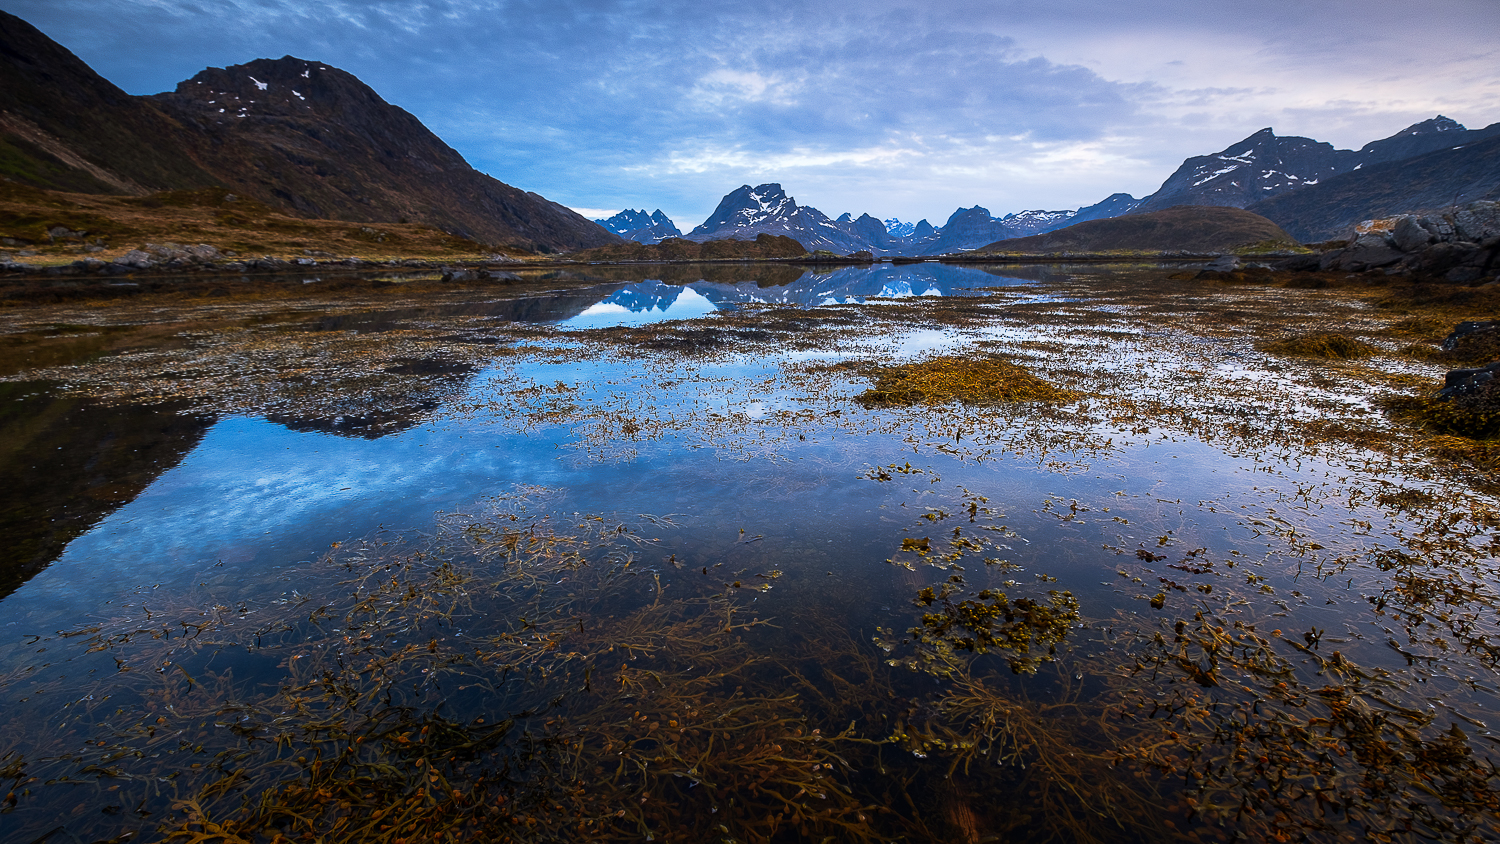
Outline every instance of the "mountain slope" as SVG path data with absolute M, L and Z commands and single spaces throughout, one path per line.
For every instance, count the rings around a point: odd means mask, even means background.
M 37 187 L 67 191 L 135 195 L 156 191 L 212 186 L 218 181 L 193 161 L 183 141 L 181 128 L 147 101 L 129 95 L 94 72 L 88 65 L 19 17 L 0 11 L 0 175 Z
M 1205 205 L 1243 208 L 1273 200 L 1284 195 L 1307 190 L 1341 174 L 1411 158 L 1500 135 L 1500 123 L 1472 131 L 1450 119 L 1441 115 L 1412 125 L 1387 138 L 1368 143 L 1358 151 L 1334 149 L 1333 145 L 1300 137 L 1279 137 L 1268 127 L 1217 153 L 1187 159 L 1153 194 L 1142 200 L 1132 213 L 1144 213 L 1178 205 Z
M 618 242 L 618 238 L 572 210 L 479 173 L 412 115 L 388 103 L 353 75 L 320 63 L 289 57 L 275 60 L 261 59 L 242 65 L 207 69 L 152 100 L 188 128 L 198 155 L 222 181 L 266 203 L 288 207 L 305 216 L 352 221 L 420 221 L 481 242 L 511 242 L 541 251 L 589 247 Z
M 1444 149 L 1407 159 L 1382 163 L 1344 173 L 1315 186 L 1251 205 L 1247 209 L 1273 220 L 1302 241 L 1311 242 L 1346 236 L 1361 221 L 1403 214 L 1429 212 L 1482 199 L 1500 199 L 1500 135 L 1453 149 Z
M 1306 182 L 1315 183 L 1352 167 L 1354 163 L 1348 160 L 1349 152 L 1336 150 L 1332 145 L 1300 137 L 1278 137 L 1267 127 L 1216 154 L 1188 158 L 1164 183 L 1159 190 L 1143 200 L 1131 213 L 1141 214 L 1180 205 L 1222 206 L 1240 208 L 1262 199 L 1292 190 Z
M 37 187 L 88 193 L 138 194 L 215 185 L 300 216 L 355 222 L 410 222 L 427 224 L 473 240 L 550 251 L 618 243 L 619 238 L 567 208 L 479 173 L 410 114 L 389 104 L 352 75 L 316 62 L 287 58 L 205 70 L 170 93 L 138 98 L 125 94 L 51 39 L 19 18 L 0 12 L 0 175 Z
M 1152 251 L 1223 252 L 1254 245 L 1264 248 L 1298 245 L 1294 239 L 1270 220 L 1245 210 L 1210 206 L 1181 206 L 1159 211 L 1083 222 L 1053 232 L 991 243 L 977 253 L 1025 253 L 1034 254 L 1064 252 L 1087 253 Z

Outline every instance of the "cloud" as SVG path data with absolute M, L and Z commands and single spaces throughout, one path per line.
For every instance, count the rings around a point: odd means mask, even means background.
M 1442 14 L 1414 15 L 1393 0 L 1169 0 L 1113 5 L 1084 0 L 943 0 L 914 7 L 903 0 L 757 0 L 332 0 L 315 4 L 285 0 L 12 0 L 7 4 L 134 94 L 167 89 L 204 67 L 290 53 L 339 65 L 421 119 L 484 172 L 573 207 L 662 207 L 686 230 L 707 215 L 723 193 L 745 182 L 777 181 L 823 211 L 945 218 L 955 206 L 979 203 L 996 211 L 1073 207 L 1121 190 L 1148 193 L 1186 156 L 1217 150 L 1264 126 L 1355 147 L 1439 111 L 1478 125 L 1500 117 L 1499 43 L 1500 5 L 1490 0 L 1448 0 Z

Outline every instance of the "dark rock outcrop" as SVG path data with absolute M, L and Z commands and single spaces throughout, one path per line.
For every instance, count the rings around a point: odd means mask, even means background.
M 1500 202 L 1478 201 L 1442 214 L 1406 215 L 1382 221 L 1383 225 L 1362 233 L 1344 245 L 1324 253 L 1318 269 L 1356 272 L 1382 269 L 1393 274 L 1398 273 L 1462 284 L 1485 283 L 1500 273 Z

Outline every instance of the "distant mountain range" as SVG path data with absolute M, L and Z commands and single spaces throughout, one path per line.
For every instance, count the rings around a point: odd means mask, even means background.
M 0 11 L 0 176 L 36 187 L 73 192 L 133 195 L 180 189 L 221 187 L 297 216 L 350 221 L 423 223 L 479 242 L 549 252 L 619 243 L 620 238 L 567 208 L 479 173 L 409 113 L 388 103 L 352 75 L 322 63 L 289 57 L 203 71 L 171 92 L 148 97 L 130 96 L 97 74 L 76 56 L 18 17 Z
M 627 209 L 607 219 L 595 219 L 596 223 L 628 240 L 645 244 L 653 244 L 670 237 L 681 237 L 682 233 L 660 209 L 648 215 L 644 209 L 638 211 Z
M 726 195 L 709 218 L 686 235 L 686 239 L 699 242 L 732 238 L 747 241 L 762 233 L 790 237 L 802 243 L 809 251 L 826 250 L 843 255 L 865 250 L 875 255 L 936 255 L 973 249 L 1002 239 L 1025 236 L 1061 228 L 1078 219 L 1093 219 L 1125 213 L 1138 201 L 1126 194 L 1116 194 L 1097 204 L 1073 211 L 1026 211 L 996 218 L 981 206 L 957 209 L 941 227 L 933 227 L 926 219 L 914 224 L 894 220 L 882 221 L 867 213 L 856 218 L 847 213 L 834 220 L 815 208 L 798 204 L 777 182 L 752 187 L 746 184 Z
M 798 205 L 778 184 L 745 185 L 725 196 L 711 217 L 687 235 L 688 240 L 749 239 L 760 233 L 784 235 L 802 242 L 810 251 L 823 249 L 843 254 L 866 250 L 874 255 L 939 255 L 971 250 L 994 243 L 1045 234 L 1090 221 L 1155 212 L 1179 206 L 1211 206 L 1246 209 L 1264 217 L 1304 243 L 1344 236 L 1361 220 L 1428 211 L 1481 199 L 1500 199 L 1500 122 L 1473 131 L 1441 115 L 1351 151 L 1303 137 L 1279 137 L 1268 127 L 1219 152 L 1187 159 L 1155 192 L 1141 200 L 1119 192 L 1096 204 L 1075 210 L 1029 210 L 994 218 L 985 207 L 958 208 L 940 228 L 924 220 L 914 224 L 847 214 L 832 220 L 816 208 Z
M 1356 150 L 1339 150 L 1329 144 L 1302 137 L 1279 137 L 1268 127 L 1217 153 L 1188 159 L 1153 194 L 1142 200 L 1132 213 L 1145 213 L 1179 205 L 1205 205 L 1245 208 L 1273 220 L 1304 241 L 1332 238 L 1363 219 L 1436 209 L 1442 206 L 1492 197 L 1500 188 L 1493 146 L 1482 142 L 1500 137 L 1500 123 L 1472 131 L 1441 114 Z

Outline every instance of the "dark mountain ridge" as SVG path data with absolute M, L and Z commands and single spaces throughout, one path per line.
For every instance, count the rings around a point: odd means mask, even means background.
M 567 208 L 479 173 L 412 115 L 388 103 L 352 75 L 322 63 L 289 57 L 205 70 L 168 93 L 143 98 L 127 95 L 19 17 L 0 13 L 0 175 L 37 187 L 91 193 L 141 194 L 165 190 L 219 186 L 299 216 L 357 222 L 419 222 L 480 242 L 551 252 L 617 243 L 619 238 Z
M 1480 200 L 1500 200 L 1500 135 L 1474 142 L 1405 159 L 1391 160 L 1337 175 L 1314 187 L 1289 193 L 1248 206 L 1249 210 L 1275 221 L 1293 235 L 1308 243 L 1347 237 L 1360 222 L 1406 214 L 1431 213 Z
M 1201 205 L 1243 208 L 1252 206 L 1273 207 L 1265 204 L 1285 195 L 1311 190 L 1338 176 L 1500 136 L 1500 123 L 1472 131 L 1447 117 L 1440 115 L 1413 125 L 1385 139 L 1370 142 L 1357 150 L 1340 150 L 1327 143 L 1296 136 L 1278 137 L 1271 128 L 1263 129 L 1217 153 L 1189 158 L 1152 194 L 1141 201 L 1132 213 L 1144 213 L 1178 205 Z

